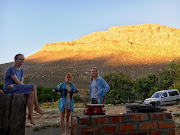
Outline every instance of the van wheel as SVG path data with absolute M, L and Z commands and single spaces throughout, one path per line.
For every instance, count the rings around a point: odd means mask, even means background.
M 176 105 L 179 105 L 180 104 L 180 100 L 176 100 Z
M 161 103 L 160 102 L 156 102 L 155 105 L 156 107 L 160 107 L 161 105 Z

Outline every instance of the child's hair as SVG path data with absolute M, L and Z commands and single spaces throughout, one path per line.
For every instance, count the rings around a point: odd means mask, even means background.
M 18 58 L 18 57 L 22 55 L 23 56 L 25 55 L 22 54 L 16 54 L 14 58 L 15 62 Z
M 71 73 L 66 73 L 66 76 L 69 76 L 72 80 L 73 77 Z

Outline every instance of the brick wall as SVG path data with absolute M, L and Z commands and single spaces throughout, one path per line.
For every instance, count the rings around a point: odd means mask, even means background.
M 84 116 L 73 115 L 71 118 L 71 135 L 83 135 L 87 134 L 88 135 L 92 134 L 103 135 L 175 135 L 175 124 L 173 120 L 172 121 L 172 117 L 171 113 L 168 113 L 163 112 L 159 113 L 130 113 L 111 115 L 100 115 L 90 116 L 82 115 Z

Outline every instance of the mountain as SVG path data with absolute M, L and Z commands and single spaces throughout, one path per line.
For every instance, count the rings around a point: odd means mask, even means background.
M 33 83 L 37 85 L 50 86 L 54 87 L 60 82 L 64 81 L 64 77 L 66 72 L 71 72 L 74 77 L 73 81 L 79 88 L 84 89 L 88 88 L 89 81 L 90 77 L 90 67 L 96 66 L 99 70 L 100 77 L 101 76 L 110 72 L 124 72 L 133 79 L 143 75 L 147 75 L 149 73 L 154 73 L 158 74 L 162 69 L 166 67 L 169 62 L 175 58 L 180 57 L 180 29 L 154 24 L 144 24 L 142 25 L 118 26 L 112 27 L 107 31 L 99 32 L 95 32 L 85 36 L 83 36 L 79 39 L 72 41 L 52 43 L 50 44 L 45 44 L 41 50 L 34 54 L 26 58 L 26 62 L 23 67 L 25 71 L 26 75 L 25 77 L 30 79 L 30 83 Z M 0 71 L 3 75 L 8 66 L 13 63 L 9 63 L 0 65 Z M 1 83 L 3 78 L 1 76 L 0 81 Z

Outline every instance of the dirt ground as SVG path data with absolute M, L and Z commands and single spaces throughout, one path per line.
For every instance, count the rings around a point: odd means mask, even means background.
M 30 125 L 28 120 L 26 120 L 26 124 L 25 135 L 61 135 L 61 132 L 59 126 L 60 125 L 52 126 L 49 124 L 47 124 L 46 128 L 42 129 L 37 130 L 39 131 L 33 131 L 36 129 Z M 59 115 L 58 110 L 53 110 L 52 112 L 48 110 L 45 110 L 50 112 L 47 112 L 47 115 L 41 116 L 40 117 L 37 113 L 35 116 L 35 119 L 37 124 L 35 125 L 38 125 L 40 123 L 46 123 L 50 122 L 55 121 L 58 123 L 59 119 Z M 125 106 L 115 106 L 111 107 L 105 107 L 106 115 L 111 114 L 115 114 L 126 113 L 126 109 Z M 166 107 L 163 107 L 167 109 L 166 113 L 167 112 L 173 113 L 178 112 L 180 113 L 180 105 L 179 107 L 175 106 L 164 106 Z M 173 121 L 174 120 L 176 124 L 176 135 L 180 135 L 180 128 L 177 127 L 178 125 L 180 126 L 180 116 L 175 118 L 173 114 Z M 73 112 L 73 114 L 82 114 L 83 110 L 83 108 L 79 109 L 78 109 Z M 68 131 L 70 134 L 70 127 Z M 179 124 L 177 124 L 178 122 Z

